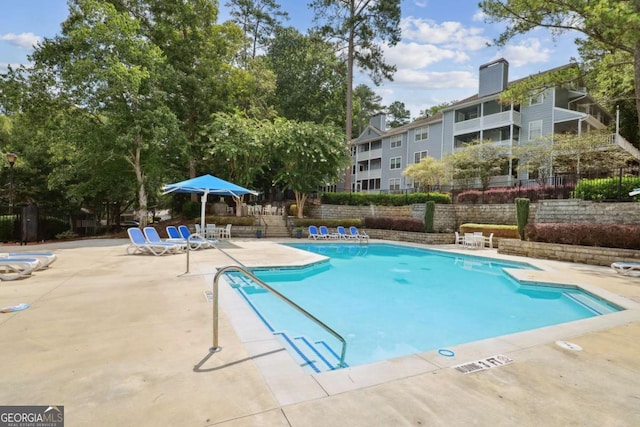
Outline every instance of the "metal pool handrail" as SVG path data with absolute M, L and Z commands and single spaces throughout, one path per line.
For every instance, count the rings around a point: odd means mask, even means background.
M 339 365 L 337 366 L 340 368 L 345 366 L 344 362 L 347 344 L 344 338 L 330 327 L 298 305 L 242 267 L 233 265 L 220 268 L 214 276 L 213 287 L 213 347 L 209 348 L 212 353 L 221 350 L 218 344 L 218 315 L 219 311 L 218 302 L 218 281 L 220 276 L 227 271 L 236 271 L 242 273 L 276 296 L 324 329 L 332 335 L 342 343 L 342 347 Z

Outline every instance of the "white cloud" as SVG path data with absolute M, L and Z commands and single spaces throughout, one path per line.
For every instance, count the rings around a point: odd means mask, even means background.
M 398 69 L 419 69 L 445 60 L 460 63 L 469 60 L 468 56 L 465 52 L 461 51 L 440 48 L 432 44 L 421 44 L 412 42 L 408 43 L 401 42 L 393 47 L 386 47 L 384 52 L 385 60 L 396 65 Z
M 506 46 L 500 51 L 496 57 L 504 57 L 513 66 L 518 67 L 533 63 L 544 63 L 549 61 L 552 50 L 543 46 L 539 39 L 534 38 L 530 38 L 522 41 L 517 44 L 511 44 Z
M 30 32 L 28 33 L 15 34 L 13 33 L 7 33 L 0 36 L 0 40 L 6 41 L 15 46 L 27 49 L 30 49 L 37 43 L 41 40 L 41 37 Z
M 475 22 L 484 22 L 486 15 L 482 10 L 479 10 L 473 15 L 472 20 Z
M 477 89 L 477 76 L 470 72 L 466 71 L 425 72 L 417 70 L 399 70 L 394 76 L 394 85 L 416 87 L 425 90 L 471 89 L 472 91 Z
M 17 63 L 12 63 L 4 62 L 0 62 L 0 72 L 4 73 L 8 71 L 8 67 L 10 66 L 14 69 L 16 69 L 21 66 L 23 65 L 28 67 L 31 65 L 28 63 L 23 64 Z
M 400 26 L 402 31 L 403 39 L 410 40 L 420 43 L 428 43 L 437 45 L 441 45 L 446 48 L 470 51 L 474 51 L 484 48 L 491 39 L 483 34 L 485 29 L 478 27 L 465 27 L 462 23 L 454 21 L 447 21 L 440 23 L 430 20 L 411 17 L 402 18 Z

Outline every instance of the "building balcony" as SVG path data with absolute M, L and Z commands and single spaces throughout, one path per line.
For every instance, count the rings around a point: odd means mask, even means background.
M 355 174 L 355 179 L 358 180 L 374 179 L 381 178 L 382 174 L 381 172 L 381 168 L 376 168 L 378 169 L 370 169 L 361 171 L 357 171 L 356 176 Z
M 453 131 L 455 135 L 465 134 L 480 131 L 485 129 L 489 129 L 512 125 L 521 126 L 521 113 L 514 110 L 507 111 L 460 122 L 455 123 Z
M 356 157 L 358 161 L 361 161 L 369 159 L 381 158 L 382 156 L 382 149 L 380 148 L 378 149 L 369 150 L 367 151 L 357 152 Z

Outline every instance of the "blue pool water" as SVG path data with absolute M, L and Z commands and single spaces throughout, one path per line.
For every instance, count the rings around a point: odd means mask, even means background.
M 542 285 L 521 284 L 503 272 L 503 268 L 533 268 L 529 265 L 387 244 L 304 244 L 289 245 L 330 257 L 330 261 L 301 269 L 254 270 L 254 274 L 338 332 L 347 340 L 346 363 L 352 366 L 425 351 L 618 311 L 616 307 L 574 288 Z M 340 342 L 302 315 L 268 292 L 234 275 L 231 279 L 237 289 L 266 323 L 292 350 L 302 364 L 311 364 L 314 371 L 331 369 L 341 349 Z

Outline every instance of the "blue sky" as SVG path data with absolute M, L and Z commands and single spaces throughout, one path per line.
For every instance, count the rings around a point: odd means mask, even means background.
M 462 99 L 477 93 L 479 66 L 503 56 L 509 63 L 509 81 L 565 64 L 577 55 L 572 35 L 565 35 L 554 41 L 547 31 L 536 30 L 514 40 L 508 45 L 500 49 L 485 46 L 500 33 L 502 25 L 485 23 L 477 5 L 478 0 L 403 0 L 401 4 L 402 14 L 402 41 L 394 47 L 385 47 L 385 55 L 388 62 L 396 64 L 398 69 L 393 82 L 385 82 L 376 88 L 365 75 L 357 74 L 355 84 L 362 83 L 369 85 L 378 94 L 383 97 L 383 104 L 388 105 L 395 101 L 402 101 L 415 118 L 419 111 L 444 102 Z M 61 24 L 67 17 L 67 0 L 0 0 L 2 11 L 0 15 L 0 73 L 6 71 L 7 65 L 27 64 L 27 56 L 32 50 L 33 44 L 45 38 L 50 38 L 59 33 Z M 284 24 L 294 26 L 305 32 L 311 23 L 312 13 L 306 8 L 307 0 L 278 0 L 283 9 L 289 13 L 290 19 Z M 227 19 L 229 14 L 221 6 L 220 21 Z

